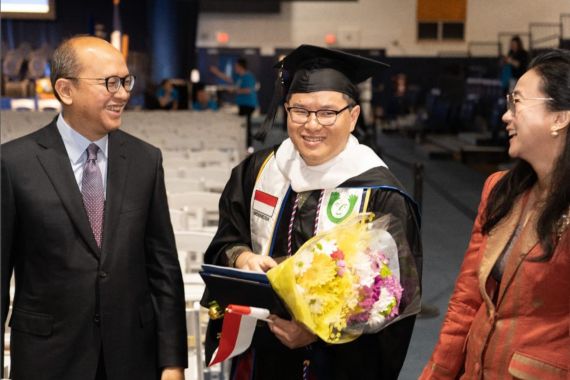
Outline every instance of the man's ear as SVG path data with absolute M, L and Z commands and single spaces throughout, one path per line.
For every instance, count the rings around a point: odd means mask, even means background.
M 351 127 L 350 131 L 352 132 L 355 128 L 358 121 L 358 118 L 360 114 L 361 110 L 360 106 L 359 105 L 355 105 L 350 112 L 351 122 Z
M 73 100 L 72 96 L 73 94 L 73 86 L 70 79 L 60 78 L 56 81 L 54 90 L 58 95 L 60 99 L 63 104 L 68 106 L 72 104 Z

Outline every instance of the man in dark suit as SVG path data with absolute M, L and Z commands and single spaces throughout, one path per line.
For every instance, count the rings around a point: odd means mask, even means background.
M 1 283 L 2 333 L 7 317 L 11 274 L 15 272 L 15 293 L 11 321 L 11 367 L 13 380 L 144 379 L 183 379 L 187 360 L 184 290 L 168 208 L 164 183 L 161 154 L 159 150 L 119 130 L 122 114 L 134 82 L 120 52 L 104 40 L 80 35 L 62 43 L 54 53 L 52 68 L 52 84 L 64 110 L 52 123 L 36 132 L 2 145 L 2 200 Z

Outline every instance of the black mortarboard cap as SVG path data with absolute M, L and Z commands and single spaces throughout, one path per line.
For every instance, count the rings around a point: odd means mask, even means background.
M 359 93 L 356 85 L 387 68 L 387 64 L 368 58 L 336 50 L 309 45 L 301 45 L 277 64 L 282 73 L 283 84 L 287 93 L 305 93 L 330 90 L 347 94 L 358 101 Z
M 287 94 L 300 93 L 307 93 L 319 91 L 337 91 L 345 94 L 359 102 L 359 92 L 357 84 L 371 77 L 389 67 L 387 64 L 361 56 L 340 51 L 311 45 L 301 45 L 274 66 L 280 70 L 275 87 L 275 92 L 265 120 L 263 126 L 261 135 L 264 136 L 273 123 L 277 109 L 282 103 Z

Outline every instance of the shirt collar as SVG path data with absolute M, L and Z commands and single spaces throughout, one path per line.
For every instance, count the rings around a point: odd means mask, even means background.
M 82 156 L 86 151 L 87 148 L 92 142 L 86 138 L 70 126 L 65 120 L 62 113 L 60 113 L 57 120 L 57 127 L 59 132 L 62 137 L 64 143 L 69 156 L 72 163 L 75 164 L 82 160 Z M 105 135 L 104 137 L 94 142 L 99 148 L 102 155 L 107 159 L 108 135 Z

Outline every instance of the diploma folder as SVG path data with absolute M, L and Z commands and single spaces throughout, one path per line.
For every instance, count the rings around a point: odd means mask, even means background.
M 242 270 L 234 268 L 213 265 L 203 264 L 202 269 L 199 273 L 203 280 L 206 286 L 206 291 L 201 302 L 202 306 L 208 307 L 211 302 L 216 301 L 223 311 L 230 304 L 234 304 L 269 309 L 272 314 L 280 315 L 280 317 L 290 319 L 290 315 L 280 298 L 273 290 L 265 273 Z

